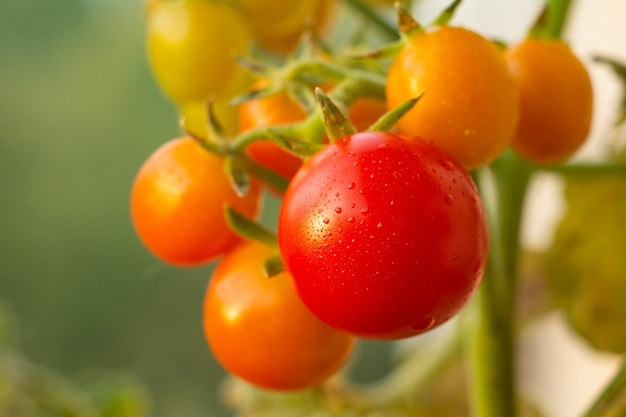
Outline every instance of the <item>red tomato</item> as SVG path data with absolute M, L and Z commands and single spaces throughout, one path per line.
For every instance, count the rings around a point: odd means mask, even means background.
M 283 273 L 268 279 L 262 272 L 262 261 L 272 253 L 271 249 L 255 242 L 249 242 L 238 247 L 224 257 L 214 272 L 206 293 L 203 320 L 206 338 L 216 358 L 228 371 L 253 384 L 267 389 L 288 390 L 300 389 L 321 383 L 339 369 L 351 353 L 355 341 L 353 337 L 329 327 L 314 316 L 302 303 L 295 291 L 288 275 Z
M 209 262 L 236 244 L 240 239 L 227 225 L 223 212 L 223 206 L 227 203 L 248 217 L 256 217 L 260 207 L 260 186 L 258 181 L 252 181 L 250 192 L 243 198 L 238 197 L 233 190 L 225 173 L 223 159 L 205 150 L 191 138 L 184 137 L 169 141 L 154 152 L 143 165 L 136 177 L 131 194 L 131 215 L 137 233 L 144 244 L 155 256 L 168 263 L 183 266 L 191 266 Z
M 281 254 L 285 267 L 292 274 L 298 294 L 313 313 L 333 327 L 362 337 L 380 339 L 398 339 L 420 334 L 447 321 L 464 306 L 480 282 L 485 267 L 488 250 L 488 233 L 482 204 L 476 188 L 466 171 L 447 154 L 425 141 L 407 138 L 388 133 L 356 133 L 333 143 L 309 159 L 293 179 L 284 196 L 279 218 L 278 235 Z

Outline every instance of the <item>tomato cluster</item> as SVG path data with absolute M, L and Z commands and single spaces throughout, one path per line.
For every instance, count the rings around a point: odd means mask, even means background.
M 181 107 L 186 134 L 163 145 L 140 167 L 131 194 L 131 213 L 135 228 L 144 245 L 160 260 L 177 266 L 194 266 L 218 261 L 206 293 L 203 319 L 207 341 L 217 360 L 230 372 L 260 387 L 284 390 L 299 389 L 323 382 L 344 365 L 357 337 L 392 340 L 419 335 L 446 322 L 464 307 L 481 282 L 488 258 L 489 234 L 480 194 L 468 172 L 493 162 L 509 146 L 534 162 L 551 163 L 567 158 L 579 147 L 587 134 L 591 112 L 591 88 L 584 68 L 560 41 L 525 41 L 504 51 L 475 31 L 445 25 L 405 33 L 403 46 L 387 64 L 336 59 L 327 49 L 289 56 L 284 67 L 276 69 L 275 64 L 247 63 L 261 74 L 254 85 L 233 57 L 246 55 L 252 42 L 277 54 L 292 50 L 307 25 L 318 30 L 332 13 L 330 0 L 290 2 L 247 0 L 153 0 L 148 11 L 148 51 L 155 77 L 165 93 Z M 262 206 L 263 183 L 282 199 L 276 234 L 255 222 Z

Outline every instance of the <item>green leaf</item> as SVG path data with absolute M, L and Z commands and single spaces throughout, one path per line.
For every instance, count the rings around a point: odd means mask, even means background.
M 563 309 L 571 326 L 596 349 L 612 352 L 626 352 L 626 183 L 622 177 L 588 178 L 575 177 L 568 180 L 565 195 L 570 209 L 558 227 L 554 243 L 547 256 L 546 269 L 549 288 L 556 304 Z

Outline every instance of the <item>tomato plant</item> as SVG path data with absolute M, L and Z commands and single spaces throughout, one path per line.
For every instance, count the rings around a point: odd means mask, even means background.
M 297 289 L 304 303 L 321 319 L 334 327 L 363 337 L 393 339 L 417 335 L 445 322 L 463 307 L 479 284 L 487 260 L 488 236 L 484 214 L 476 188 L 467 173 L 448 155 L 422 140 L 378 132 L 356 134 L 333 143 L 307 161 L 292 181 L 284 197 L 280 213 L 278 234 L 281 253 L 287 270 L 292 274 Z
M 154 74 L 160 86 L 169 97 L 178 102 L 199 101 L 230 96 L 238 92 L 245 80 L 245 72 L 235 63 L 234 56 L 245 54 L 250 38 L 249 30 L 240 14 L 230 5 L 225 2 L 210 0 L 155 0 L 148 11 L 147 32 L 147 46 L 149 58 Z
M 205 294 L 204 331 L 216 359 L 233 374 L 261 388 L 277 390 L 307 390 L 292 397 L 269 395 L 237 382 L 227 390 L 238 413 L 251 417 L 279 411 L 292 415 L 449 415 L 412 405 L 432 393 L 430 384 L 448 381 L 440 373 L 462 359 L 467 360 L 467 392 L 454 392 L 468 408 L 454 409 L 452 414 L 476 417 L 517 417 L 516 348 L 520 315 L 517 302 L 523 302 L 527 280 L 520 235 L 527 192 L 536 174 L 613 176 L 625 173 L 623 142 L 617 139 L 604 162 L 582 164 L 568 160 L 588 136 L 593 94 L 586 69 L 560 38 L 569 1 L 549 0 L 526 40 L 507 47 L 476 31 L 448 25 L 461 0 L 455 0 L 429 24 L 421 26 L 398 3 L 396 7 L 398 28 L 389 26 L 387 0 L 345 0 L 345 8 L 331 9 L 331 0 L 291 2 L 247 0 L 155 2 L 148 12 L 150 54 L 157 79 L 178 103 L 187 131 L 204 149 L 188 138 L 171 142 L 149 159 L 138 175 L 132 195 L 133 220 L 142 240 L 157 256 L 179 265 L 195 265 L 225 254 L 217 266 Z M 624 313 L 621 293 L 624 265 L 613 256 L 623 249 L 623 239 L 584 239 L 581 234 L 582 214 L 597 210 L 596 199 L 568 197 L 573 210 L 557 238 L 550 260 L 548 283 L 559 293 L 550 307 L 565 312 L 576 330 L 599 349 L 623 353 Z M 461 320 L 434 338 L 420 338 L 426 348 L 415 349 L 380 382 L 363 387 L 347 378 L 328 378 L 344 363 L 357 338 L 393 340 L 421 335 L 448 321 L 467 307 Z M 610 402 L 615 410 L 624 405 L 626 365 L 586 417 L 609 416 L 595 411 Z M 260 183 L 279 192 L 280 211 L 264 212 L 263 224 L 257 222 Z M 232 53 L 245 54 L 236 61 L 264 82 L 245 92 L 232 87 L 242 79 L 230 60 Z M 300 38 L 311 17 L 320 26 L 328 19 L 341 25 L 328 39 L 318 33 Z M 609 57 L 599 59 L 626 81 L 626 66 Z M 595 280 L 587 276 L 599 254 L 610 257 Z M 587 266 L 558 267 L 572 250 Z M 598 224 L 607 232 L 619 218 L 619 210 L 607 211 L 611 216 Z M 605 189 L 606 194 L 623 192 L 616 182 Z M 198 22 L 209 13 L 216 20 L 213 26 Z M 181 72 L 191 61 L 199 72 Z M 622 108 L 617 121 L 626 125 L 626 112 Z M 180 44 L 168 40 L 182 32 Z M 276 232 L 265 224 L 277 220 Z
M 448 152 L 469 170 L 490 163 L 508 147 L 513 137 L 518 117 L 518 106 L 516 89 L 503 58 L 495 45 L 477 33 L 459 27 L 443 26 L 413 36 L 394 61 L 388 73 L 386 88 L 388 107 L 395 107 L 410 98 L 425 93 L 420 103 L 398 122 L 398 128 L 401 132 L 422 137 Z
M 203 319 L 206 338 L 212 351 L 217 359 L 227 370 L 251 383 L 268 389 L 289 390 L 300 389 L 318 384 L 336 372 L 344 363 L 351 353 L 355 340 L 350 336 L 335 330 L 320 321 L 306 308 L 294 290 L 290 277 L 285 272 L 269 279 L 263 272 L 262 265 L 265 258 L 272 254 L 272 249 L 257 242 L 249 242 L 238 246 L 230 252 L 220 261 L 211 278 L 205 297 Z
M 591 81 L 586 68 L 563 41 L 552 39 L 534 39 L 529 37 L 521 42 L 508 48 L 505 55 L 508 66 L 519 92 L 520 108 L 520 118 L 512 144 L 513 148 L 522 155 L 532 161 L 543 164 L 550 164 L 560 162 L 568 158 L 584 143 L 590 129 L 593 105 L 593 97 Z
M 241 197 L 237 196 L 230 184 L 224 169 L 223 159 L 205 150 L 190 137 L 182 137 L 167 142 L 154 152 L 143 165 L 136 176 L 131 193 L 131 216 L 137 233 L 144 244 L 154 255 L 166 262 L 177 265 L 190 266 L 209 262 L 236 244 L 240 238 L 227 226 L 223 213 L 223 205 L 227 203 L 249 216 L 255 217 L 260 207 L 260 184 L 253 179 L 248 195 Z
M 239 109 L 239 128 L 242 133 L 255 128 L 267 126 L 275 126 L 286 125 L 303 121 L 308 116 L 301 105 L 296 102 L 285 92 L 283 92 L 266 97 L 252 100 L 242 103 Z M 251 143 L 245 151 L 257 162 L 289 179 L 293 177 L 302 164 L 302 158 L 282 148 L 270 140 L 262 140 Z M 349 107 L 348 112 L 351 121 L 357 130 L 365 130 L 387 111 L 386 102 L 372 98 L 364 97 L 358 99 Z M 264 83 L 256 83 L 257 88 Z M 332 89 L 327 84 L 324 89 Z

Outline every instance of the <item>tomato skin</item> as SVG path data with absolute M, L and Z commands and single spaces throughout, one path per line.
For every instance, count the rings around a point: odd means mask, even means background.
M 377 339 L 398 339 L 420 334 L 445 322 L 463 307 L 479 284 L 485 267 L 488 250 L 488 233 L 481 201 L 476 188 L 466 171 L 444 152 L 422 140 L 407 138 L 388 133 L 357 133 L 335 142 L 309 159 L 293 179 L 285 194 L 279 216 L 278 237 L 283 263 L 293 277 L 298 294 L 313 313 L 333 327 L 361 337 Z
M 563 161 L 577 151 L 585 141 L 589 132 L 593 109 L 593 91 L 591 81 L 587 70 L 566 44 L 559 40 L 541 40 L 528 38 L 507 50 L 505 55 L 508 66 L 519 91 L 520 107 L 520 119 L 512 145 L 516 151 L 533 162 L 547 165 Z
M 235 54 L 244 55 L 251 39 L 244 20 L 233 7 L 223 2 L 208 0 L 171 0 L 154 2 L 149 11 L 147 25 L 147 46 L 150 63 L 157 81 L 166 94 L 176 102 L 197 101 L 229 96 L 236 93 L 246 76 L 244 71 L 237 65 L 234 59 Z
M 425 93 L 419 103 L 396 124 L 399 131 L 414 136 L 419 136 L 434 143 L 459 161 L 466 169 L 470 170 L 489 163 L 511 144 L 518 117 L 518 102 L 516 90 L 503 58 L 497 48 L 489 41 L 473 31 L 457 27 L 443 26 L 417 36 L 408 43 L 392 64 L 388 73 L 386 89 L 388 107 L 393 108 L 423 92 Z
M 284 390 L 302 389 L 321 383 L 340 368 L 353 350 L 355 339 L 328 326 L 315 317 L 302 303 L 295 291 L 288 275 L 283 273 L 268 279 L 262 272 L 262 263 L 273 251 L 257 242 L 246 242 L 227 254 L 218 265 L 210 281 L 205 298 L 203 320 L 206 338 L 215 357 L 228 371 L 253 384 L 267 389 Z
M 241 240 L 228 226 L 224 217 L 224 204 L 227 203 L 248 217 L 256 217 L 260 208 L 260 186 L 257 180 L 252 181 L 249 193 L 243 198 L 238 197 L 233 190 L 225 173 L 223 159 L 205 150 L 190 137 L 182 137 L 167 142 L 154 152 L 141 167 L 135 179 L 131 193 L 131 216 L 136 231 L 143 244 L 157 257 L 163 261 L 178 266 L 195 266 L 212 261 Z

